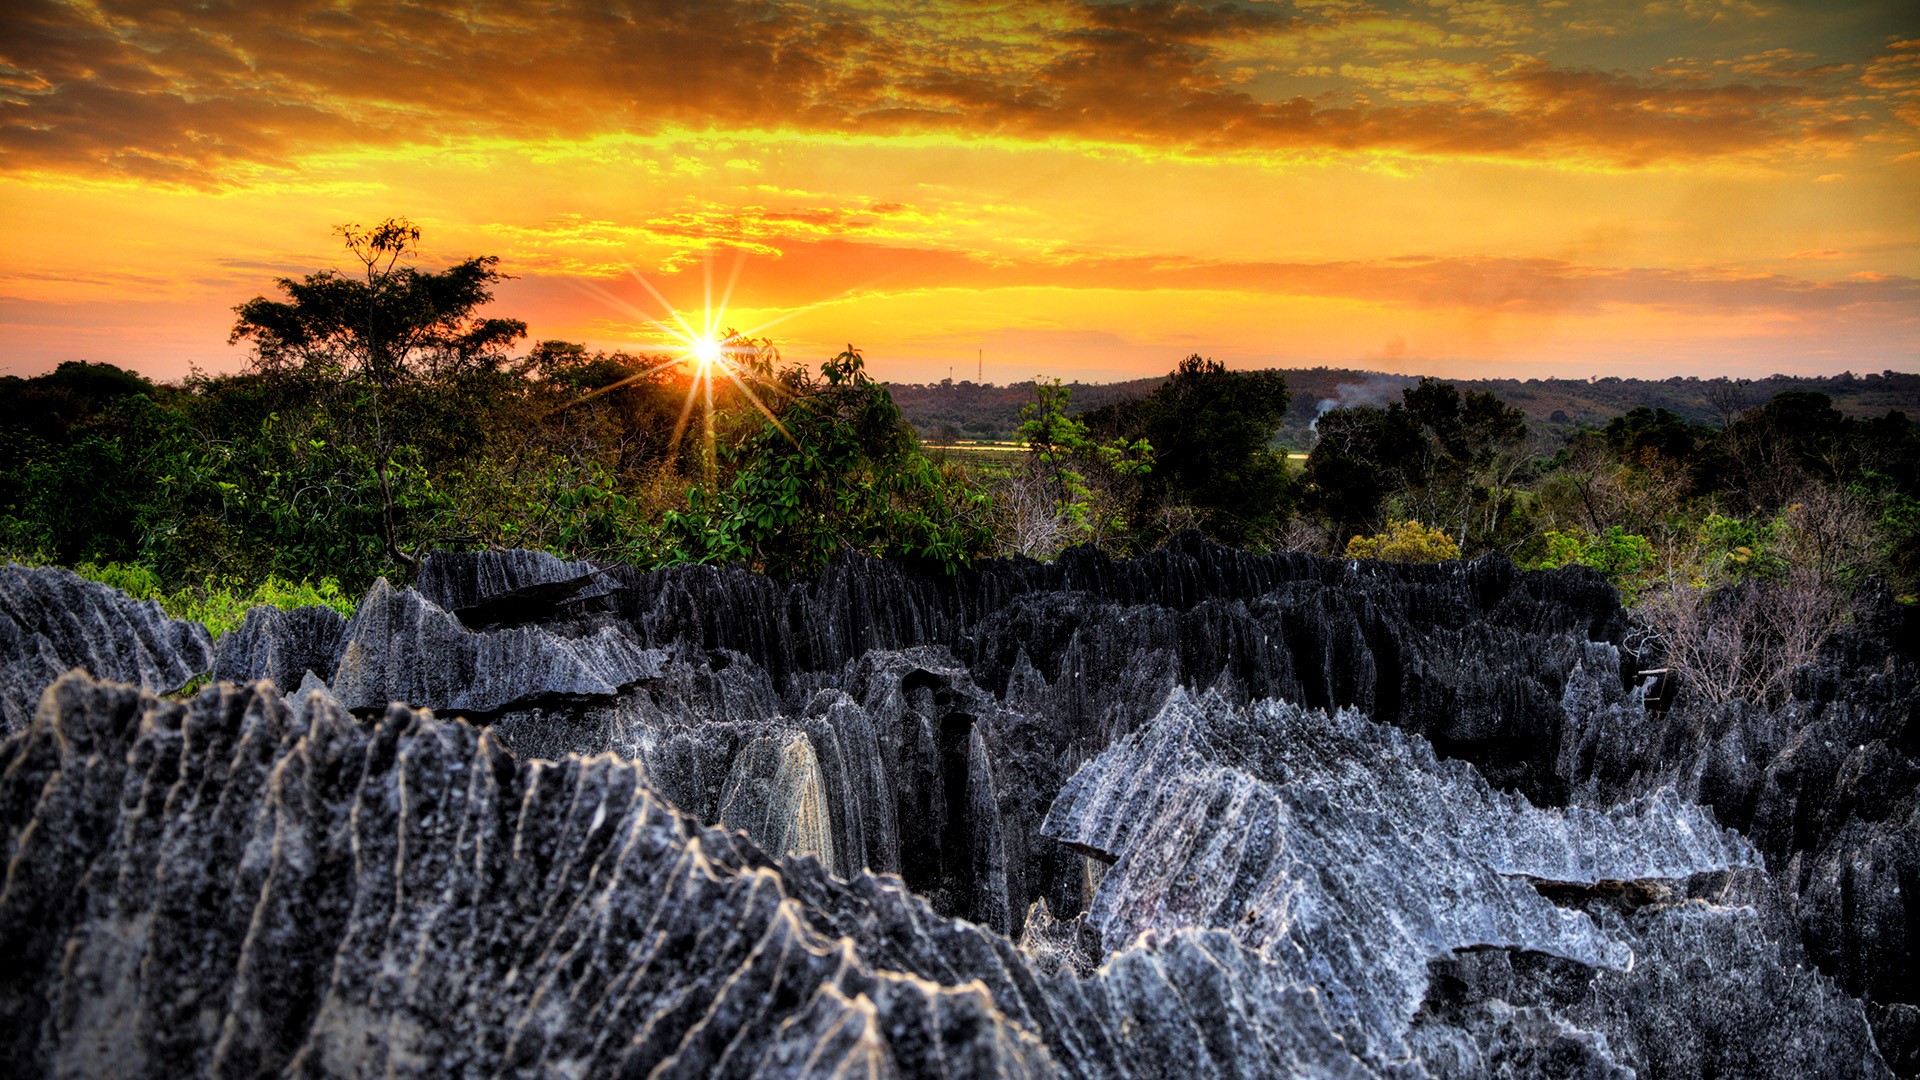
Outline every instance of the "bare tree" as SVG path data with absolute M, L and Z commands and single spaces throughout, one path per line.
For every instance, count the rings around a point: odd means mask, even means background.
M 1775 703 L 1789 694 L 1793 672 L 1817 659 L 1818 652 L 1840 623 L 1846 607 L 1836 595 L 1806 583 L 1745 581 L 1710 591 L 1685 585 L 1663 589 L 1642 606 L 1640 613 L 1664 652 L 1669 668 L 1679 677 L 1683 696 L 1713 704 L 1742 700 Z
M 1810 484 L 1789 503 L 1784 512 L 1786 530 L 1778 552 L 1793 568 L 1793 575 L 1809 586 L 1835 592 L 1848 591 L 1859 568 L 1871 562 L 1874 547 L 1872 514 L 1864 500 L 1842 488 L 1825 484 Z
M 1795 455 L 1793 442 L 1769 422 L 1742 421 L 1727 428 L 1722 436 L 1721 447 L 1729 461 L 1735 486 L 1753 508 L 1771 508 L 1783 505 L 1799 492 L 1809 486 L 1809 477 Z
M 992 494 L 993 530 L 1002 555 L 1020 555 L 1045 561 L 1055 557 L 1070 543 L 1073 530 L 1057 499 L 1052 476 L 1024 461 L 1020 466 L 996 482 Z
M 1728 428 L 1749 404 L 1748 380 L 1734 380 L 1727 377 L 1708 381 L 1703 396 L 1718 418 L 1722 429 Z

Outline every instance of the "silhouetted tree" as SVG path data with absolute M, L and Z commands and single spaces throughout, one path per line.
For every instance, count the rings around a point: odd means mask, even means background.
M 1290 396 L 1284 376 L 1275 371 L 1232 372 L 1218 362 L 1191 354 L 1147 397 L 1092 412 L 1086 418 L 1092 430 L 1129 439 L 1145 438 L 1153 448 L 1153 470 L 1143 478 L 1141 521 L 1164 516 L 1171 508 L 1191 507 L 1203 531 L 1227 543 L 1254 547 L 1271 546 L 1284 530 L 1292 509 L 1292 485 L 1283 451 L 1273 447 L 1273 439 L 1284 422 Z
M 394 397 L 405 389 L 498 370 L 527 326 L 518 320 L 479 317 L 475 311 L 492 299 L 492 287 L 503 279 L 496 256 L 472 257 L 436 274 L 401 264 L 416 255 L 421 229 L 403 218 L 388 218 L 370 229 L 347 223 L 334 230 L 362 267 L 361 279 L 329 270 L 276 282 L 287 301 L 256 297 L 238 306 L 230 343 L 251 342 L 254 370 L 273 379 L 298 376 L 336 406 L 338 429 L 371 459 L 379 492 L 381 533 L 388 556 L 412 571 L 418 562 L 399 542 L 395 490 L 397 430 L 405 426 L 409 439 L 438 425 L 393 424 Z
M 472 257 L 434 274 L 400 264 L 416 254 L 420 228 L 404 219 L 390 218 L 368 230 L 352 223 L 335 228 L 364 270 L 361 280 L 331 270 L 275 281 L 288 300 L 274 301 L 260 295 L 235 308 L 238 317 L 229 343 L 252 342 L 255 369 L 268 374 L 298 371 L 330 377 L 358 375 L 383 388 L 411 378 L 443 376 L 500 365 L 527 328 L 521 320 L 478 317 L 475 312 L 492 300 L 492 287 L 504 279 L 495 256 Z
M 1487 392 L 1462 393 L 1451 384 L 1425 378 L 1384 409 L 1364 405 L 1328 411 L 1319 421 L 1320 440 L 1308 458 L 1307 475 L 1315 507 L 1330 517 L 1346 537 L 1382 524 L 1384 515 L 1413 518 L 1447 530 L 1464 551 L 1485 546 L 1499 534 L 1504 515 L 1508 512 L 1527 433 L 1523 414 Z

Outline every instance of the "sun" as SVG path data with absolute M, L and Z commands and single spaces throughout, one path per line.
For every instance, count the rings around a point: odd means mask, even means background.
M 725 353 L 722 343 L 709 335 L 703 335 L 696 338 L 691 344 L 691 354 L 702 369 L 709 369 L 714 365 L 724 361 Z
M 718 303 L 714 303 L 711 262 L 706 267 L 706 303 L 704 313 L 690 321 L 687 314 L 675 308 L 641 273 L 629 267 L 629 272 L 666 311 L 659 319 L 600 288 L 580 281 L 575 284 L 638 318 L 679 351 L 645 370 L 588 392 L 569 404 L 575 404 L 679 364 L 691 370 L 685 401 L 668 446 L 670 455 L 677 452 L 697 404 L 701 405 L 702 457 L 710 483 L 715 469 L 714 389 L 716 377 L 731 385 L 796 448 L 800 445 L 749 381 L 778 396 L 792 396 L 785 386 L 750 361 L 772 342 L 751 336 L 807 309 L 797 309 L 744 332 L 725 327 L 726 309 L 742 264 L 738 257 Z

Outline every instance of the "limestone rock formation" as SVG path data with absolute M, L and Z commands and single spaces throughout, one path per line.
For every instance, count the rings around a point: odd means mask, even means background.
M 88 787 L 98 818 L 140 817 L 118 842 L 154 881 L 221 882 L 293 845 L 259 837 L 269 815 L 288 836 L 390 828 L 395 840 L 354 839 L 302 873 L 300 898 L 256 911 L 287 972 L 250 964 L 300 1016 L 262 1021 L 301 1045 L 318 1040 L 352 1068 L 416 1068 L 415 1038 L 474 1047 L 432 1061 L 454 1072 L 611 1068 L 611 1040 L 650 1030 L 658 1003 L 624 996 L 703 954 L 696 945 L 630 984 L 597 983 L 652 939 L 602 909 L 639 905 L 603 862 L 562 879 L 520 861 L 595 859 L 522 822 L 594 815 L 569 794 L 547 803 L 543 778 L 605 773 L 672 818 L 675 851 L 698 851 L 712 874 L 768 880 L 804 932 L 796 963 L 829 941 L 847 1013 L 817 1007 L 825 985 L 780 973 L 756 1022 L 786 1032 L 858 1032 L 859 1061 L 912 1073 L 936 1021 L 889 1026 L 906 982 L 1000 1048 L 951 1074 L 1452 1076 L 1793 1075 L 1796 1070 L 1920 1073 L 1912 968 L 1920 743 L 1912 613 L 1890 604 L 1837 638 L 1783 700 L 1716 707 L 1648 698 L 1617 599 L 1590 571 L 1522 573 L 1500 559 L 1409 567 L 1235 552 L 1188 537 L 1127 563 L 1078 550 L 1049 565 L 996 561 L 950 577 L 849 557 L 811 581 L 784 583 L 732 568 L 598 568 L 519 551 L 433 557 L 417 591 L 376 584 L 350 625 L 315 613 L 258 612 L 193 669 L 296 690 L 290 708 L 265 689 L 217 689 L 185 706 L 147 701 L 118 753 L 142 770 L 173 770 L 146 795 Z M 234 737 L 193 734 L 208 703 L 293 716 L 261 769 L 290 773 L 289 745 L 323 736 L 360 788 L 284 805 L 204 778 L 238 770 Z M 361 981 L 506 979 L 499 949 L 568 949 L 579 918 L 594 944 L 544 968 L 569 989 L 456 993 L 461 1020 L 394 1010 L 393 990 L 298 995 L 336 967 Z M 441 803 L 486 772 L 499 778 L 492 813 L 546 855 L 497 838 L 436 862 L 418 899 L 392 898 L 393 858 L 440 860 Z M 127 988 L 168 968 L 122 958 L 80 969 L 49 960 L 4 991 L 128 1019 Z M 19 631 L 0 645 L 21 725 L 38 690 L 67 666 L 35 652 L 74 618 L 66 603 L 6 607 Z M 246 838 L 231 857 L 169 839 L 218 815 Z M 0 808 L 18 841 L 42 799 L 25 772 Z M 78 704 L 49 719 L 69 755 L 98 744 Z M 121 901 L 104 935 L 136 935 L 152 889 Z M 699 942 L 748 917 L 705 899 L 711 922 L 676 922 Z M 819 1072 L 789 1046 L 760 1061 L 769 1074 Z M 212 971 L 224 964 L 211 923 L 191 938 Z M 82 1045 L 35 1021 L 37 1055 Z M 0 918 L 21 943 L 45 909 Z M 406 773 L 430 730 L 436 772 Z M 167 992 L 221 1002 L 183 973 Z M 476 1035 L 484 1019 L 529 1035 Z M 359 849 L 388 868 L 340 862 Z M 441 721 L 388 706 L 437 708 Z
M 1742 831 L 1765 857 L 1812 959 L 1849 991 L 1871 1000 L 1882 1048 L 1903 1075 L 1920 1075 L 1920 990 L 1912 976 L 1920 916 L 1920 616 L 1884 595 L 1861 605 L 1867 617 L 1830 641 L 1817 662 L 1798 672 L 1791 700 L 1706 704 L 1685 694 L 1670 708 L 1646 708 L 1637 695 L 1622 692 L 1607 655 L 1595 654 L 1593 672 L 1576 672 L 1564 704 L 1569 717 L 1558 767 L 1581 805 L 1607 806 L 1664 786 L 1713 809 L 1720 820 Z
M 1920 1072 L 1920 1034 L 1909 977 L 1920 855 L 1914 844 L 1920 743 L 1914 656 L 1889 643 L 1919 639 L 1902 608 L 1836 641 L 1790 703 L 1660 709 L 1642 699 L 1619 605 L 1599 578 L 1582 571 L 1521 574 L 1499 559 L 1413 568 L 1230 551 L 1189 537 L 1129 563 L 1075 551 L 1054 564 L 991 563 L 947 579 L 859 559 L 836 564 L 817 581 L 783 584 L 741 570 L 699 567 L 647 572 L 612 566 L 595 580 L 611 592 L 519 611 L 520 626 L 577 638 L 610 629 L 667 656 L 660 678 L 641 678 L 612 694 L 509 703 L 491 716 L 505 744 L 535 756 L 610 751 L 637 758 L 675 803 L 711 822 L 741 746 L 805 730 L 828 793 L 836 872 L 893 871 L 942 909 L 1016 935 L 1035 900 L 1062 914 L 1086 909 L 1095 871 L 1039 834 L 1039 822 L 1072 770 L 1148 720 L 1176 687 L 1212 688 L 1238 704 L 1273 698 L 1328 710 L 1346 707 L 1427 738 L 1442 755 L 1469 762 L 1495 786 L 1547 807 L 1610 808 L 1670 786 L 1753 839 L 1818 965 L 1872 1002 L 1883 1039 L 1906 1073 Z M 473 579 L 506 580 L 519 555 L 471 555 Z M 974 815 L 989 791 L 999 814 Z
M 948 985 L 872 967 L 851 941 L 824 936 L 786 893 L 776 866 L 725 832 L 701 828 L 648 793 L 635 766 L 612 759 L 519 763 L 481 730 L 398 707 L 364 725 L 318 693 L 287 704 L 268 686 L 216 686 L 182 705 L 71 675 L 51 689 L 33 727 L 5 744 L 0 789 L 9 871 L 0 907 L 0 1072 L 27 1075 L 453 1075 L 565 1071 L 586 1075 L 808 1074 L 1020 1076 L 1050 1072 L 1048 1052 L 965 979 Z M 844 883 L 816 882 L 857 902 Z
M 1492 788 L 1469 766 L 1437 760 L 1423 741 L 1344 711 L 1333 716 L 1269 700 L 1243 709 L 1212 695 L 1195 704 L 1178 695 L 1151 724 L 1084 766 L 1057 799 L 1044 831 L 1115 862 L 1102 878 L 1088 918 L 1109 944 L 1196 927 L 1216 928 L 1272 960 L 1279 982 L 1313 986 L 1322 994 L 1331 1023 L 1358 1055 L 1382 1068 L 1410 1056 L 1430 1058 L 1442 1075 L 1486 1075 L 1501 1055 L 1573 1053 L 1596 1074 L 1804 1074 L 1842 1065 L 1848 1075 L 1883 1072 L 1861 1006 L 1822 978 L 1806 976 L 1797 945 L 1777 945 L 1750 906 L 1689 901 L 1689 882 L 1758 867 L 1752 846 L 1669 792 L 1606 812 L 1543 810 Z M 1467 966 L 1480 954 L 1534 957 L 1581 989 L 1562 1002 L 1531 986 L 1454 991 L 1443 1021 L 1434 1003 L 1431 965 Z M 1732 1009 L 1749 1042 L 1738 1046 L 1701 1037 Z M 1686 1049 L 1647 1036 L 1654 1032 L 1685 1032 L 1694 1044 Z M 1518 1030 L 1510 1011 L 1534 1010 Z M 1408 1041 L 1417 1014 L 1425 1021 L 1418 1038 Z
M 614 587 L 593 564 L 563 560 L 544 552 L 517 549 L 485 552 L 434 552 L 422 561 L 417 588 L 432 604 L 452 613 L 469 627 L 484 628 L 545 617 L 558 607 L 607 595 Z
M 265 604 L 248 609 L 241 626 L 223 635 L 215 645 L 211 675 L 216 679 L 243 682 L 266 678 L 284 691 L 297 689 L 310 673 L 323 680 L 334 674 L 348 620 L 332 608 L 316 605 L 287 610 Z
M 57 568 L 28 568 L 11 562 L 0 568 L 0 736 L 25 728 L 45 688 L 67 670 L 82 667 L 98 676 L 161 691 L 177 689 L 210 667 L 213 643 L 203 626 L 167 616 L 156 601 L 136 602 L 118 590 Z
M 1265 747 L 1277 782 L 1240 774 L 1294 808 L 1267 838 L 1269 854 L 1336 845 L 1353 861 L 1310 867 L 1249 932 L 1218 883 L 1175 887 L 1214 897 L 1173 929 L 1149 927 L 1084 973 L 1070 962 L 1039 967 L 1003 936 L 939 915 L 890 876 L 830 874 L 815 857 L 772 860 L 738 834 L 700 826 L 652 793 L 639 766 L 612 756 L 518 761 L 483 729 L 397 706 L 361 722 L 318 691 L 285 700 L 268 684 L 214 686 L 181 703 L 73 674 L 50 688 L 31 728 L 0 745 L 0 822 L 9 870 L 0 905 L 0 1066 L 9 1075 L 483 1075 L 1264 1076 L 1401 1077 L 1483 1075 L 1489 1062 L 1533 1064 L 1520 1075 L 1801 1075 L 1809 1060 L 1856 1075 L 1882 1074 L 1858 1004 L 1801 968 L 1748 910 L 1679 897 L 1622 913 L 1589 896 L 1582 911 L 1513 880 L 1503 896 L 1490 866 L 1673 873 L 1737 862 L 1745 849 L 1683 806 L 1656 801 L 1623 815 L 1555 815 L 1514 802 L 1485 830 L 1507 841 L 1489 845 L 1443 824 L 1412 837 L 1363 826 L 1407 798 L 1382 788 L 1395 777 L 1484 808 L 1503 802 L 1466 769 L 1441 766 L 1405 736 L 1285 706 L 1212 712 L 1247 732 L 1274 721 L 1325 750 L 1359 738 L 1387 751 L 1380 766 Z M 1110 789 L 1132 754 L 1181 741 L 1200 757 L 1157 754 L 1158 767 L 1196 768 L 1206 755 L 1192 708 L 1176 700 L 1139 739 L 1087 766 L 1075 790 Z M 1459 892 L 1425 883 L 1427 903 L 1369 904 L 1423 886 L 1397 877 L 1410 847 Z M 1142 829 L 1119 858 L 1170 850 L 1164 829 Z M 1346 981 L 1369 962 L 1390 991 L 1380 994 Z M 1102 896 L 1137 887 L 1118 865 L 1100 885 Z M 1391 990 L 1417 976 L 1431 988 L 1414 1004 Z M 1475 930 L 1504 924 L 1514 933 L 1487 949 Z M 1071 943 L 1074 931 L 1034 921 L 1034 932 Z M 1102 821 L 1092 797 L 1073 821 Z M 1304 815 L 1312 789 L 1327 812 Z M 1644 855 L 1609 842 L 1643 839 Z M 1453 898 L 1467 918 L 1440 917 Z
M 382 579 L 375 583 L 344 630 L 339 659 L 330 684 L 337 699 L 349 709 L 379 709 L 392 701 L 483 714 L 543 698 L 610 696 L 624 685 L 658 673 L 661 654 L 641 647 L 612 626 L 578 637 L 565 637 L 539 628 L 519 627 L 490 631 L 469 631 L 447 612 L 413 590 L 395 590 Z

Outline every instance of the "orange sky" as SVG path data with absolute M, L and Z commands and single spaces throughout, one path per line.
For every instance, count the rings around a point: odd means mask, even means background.
M 160 377 L 239 368 L 246 356 L 225 343 L 234 304 L 270 289 L 273 277 L 341 265 L 331 226 L 404 214 L 423 225 L 423 267 L 493 253 L 511 275 L 492 312 L 527 320 L 532 336 L 646 350 L 663 311 L 638 278 L 689 310 L 734 283 L 728 324 L 768 329 L 789 359 L 816 361 L 853 342 L 888 379 L 971 378 L 979 349 L 991 382 L 1048 374 L 1102 380 L 1163 372 L 1190 351 L 1242 366 L 1329 364 L 1448 375 L 1743 374 L 1920 368 L 1920 16 L 1911 2 L 1778 4 L 1743 0 L 1204 3 L 754 3 L 571 5 L 335 2 L 174 4 L 8 0 L 0 25 L 0 372 L 31 375 L 66 359 L 110 360 Z

